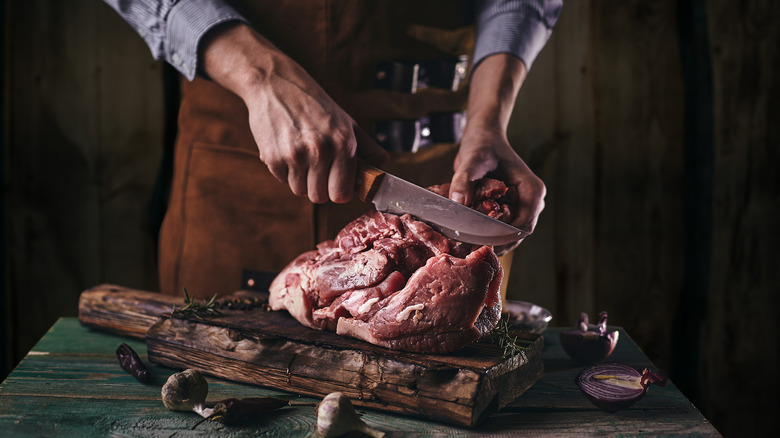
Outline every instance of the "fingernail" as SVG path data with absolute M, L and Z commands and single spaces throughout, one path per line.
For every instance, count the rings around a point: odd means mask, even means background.
M 465 202 L 465 198 L 464 194 L 458 192 L 454 192 L 450 194 L 450 199 L 458 203 L 462 204 Z

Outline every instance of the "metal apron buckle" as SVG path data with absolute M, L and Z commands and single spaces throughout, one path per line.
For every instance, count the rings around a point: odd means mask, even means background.
M 427 146 L 440 143 L 458 143 L 461 138 L 466 119 L 466 112 L 450 113 L 433 113 L 419 119 L 407 120 L 396 120 L 379 122 L 375 123 L 375 139 L 379 145 L 391 152 L 415 152 Z
M 413 152 L 430 145 L 440 143 L 452 143 L 460 141 L 466 119 L 466 111 L 445 113 L 433 113 L 418 119 L 380 121 L 375 124 L 375 139 L 379 145 L 389 151 L 398 152 Z M 438 88 L 456 91 L 465 79 L 468 66 L 468 57 L 462 56 L 454 59 L 434 60 L 381 62 L 377 64 L 374 80 L 374 88 L 413 93 L 426 88 Z

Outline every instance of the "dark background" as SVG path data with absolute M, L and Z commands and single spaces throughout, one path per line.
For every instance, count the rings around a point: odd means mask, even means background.
M 508 296 L 538 303 L 554 312 L 553 326 L 573 326 L 579 312 L 609 311 L 611 324 L 623 326 L 659 368 L 663 368 L 710 421 L 726 436 L 774 435 L 779 429 L 780 326 L 775 323 L 780 285 L 780 171 L 780 91 L 774 69 L 780 65 L 779 34 L 780 1 L 584 1 L 568 1 L 552 38 L 535 64 L 518 100 L 510 132 L 511 142 L 548 187 L 547 205 L 535 233 L 515 253 Z M 11 1 L 3 5 L 2 108 L 2 269 L 0 289 L 0 377 L 5 376 L 59 316 L 76 316 L 78 295 L 86 288 L 106 282 L 155 291 L 156 287 L 155 235 L 162 208 L 159 176 L 175 133 L 177 78 L 170 68 L 152 60 L 140 38 L 100 0 L 46 1 Z

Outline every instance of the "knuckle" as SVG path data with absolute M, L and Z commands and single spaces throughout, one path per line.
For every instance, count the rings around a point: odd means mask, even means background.
M 532 184 L 533 188 L 533 190 L 537 195 L 538 197 L 543 198 L 546 196 L 546 192 L 547 192 L 546 186 L 543 181 L 539 178 L 535 178 Z

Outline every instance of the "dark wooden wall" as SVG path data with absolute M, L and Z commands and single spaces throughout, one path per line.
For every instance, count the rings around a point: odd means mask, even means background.
M 777 22 L 780 17 L 780 3 L 765 1 L 581 1 L 568 1 L 552 39 L 538 59 L 522 91 L 509 133 L 513 143 L 548 186 L 547 205 L 535 234 L 516 251 L 510 278 L 510 298 L 532 301 L 553 310 L 555 325 L 571 326 L 580 312 L 608 311 L 612 323 L 623 327 L 726 436 L 760 435 L 780 430 L 777 395 L 780 343 L 773 321 L 779 310 L 780 239 L 774 229 L 780 221 L 780 128 L 780 92 L 774 68 L 780 65 Z M 5 8 L 3 171 L 4 253 L 3 320 L 5 368 L 12 366 L 59 316 L 75 315 L 79 291 L 103 281 L 155 290 L 154 221 L 148 216 L 152 190 L 165 146 L 170 144 L 170 96 L 176 94 L 163 65 L 151 60 L 145 44 L 106 6 L 97 0 L 62 1 L 9 1 Z
M 3 198 L 6 270 L 4 324 L 11 327 L 9 347 L 14 360 L 27 351 L 58 317 L 75 314 L 78 295 L 87 285 L 110 281 L 151 288 L 156 284 L 154 234 L 149 221 L 150 193 L 156 178 L 163 149 L 164 128 L 163 65 L 152 61 L 147 47 L 109 7 L 96 0 L 82 0 L 70 2 L 36 0 L 5 2 L 5 122 L 3 159 L 5 182 Z
M 650 357 L 666 370 L 669 366 L 671 333 L 685 271 L 684 176 L 684 88 L 679 45 L 675 2 L 624 1 L 620 2 L 567 2 L 553 37 L 531 72 L 515 110 L 514 143 L 548 185 L 547 207 L 540 220 L 537 232 L 519 249 L 517 296 L 555 309 L 556 325 L 574 325 L 580 312 L 586 312 L 594 319 L 600 310 L 608 311 L 611 323 L 626 326 Z

